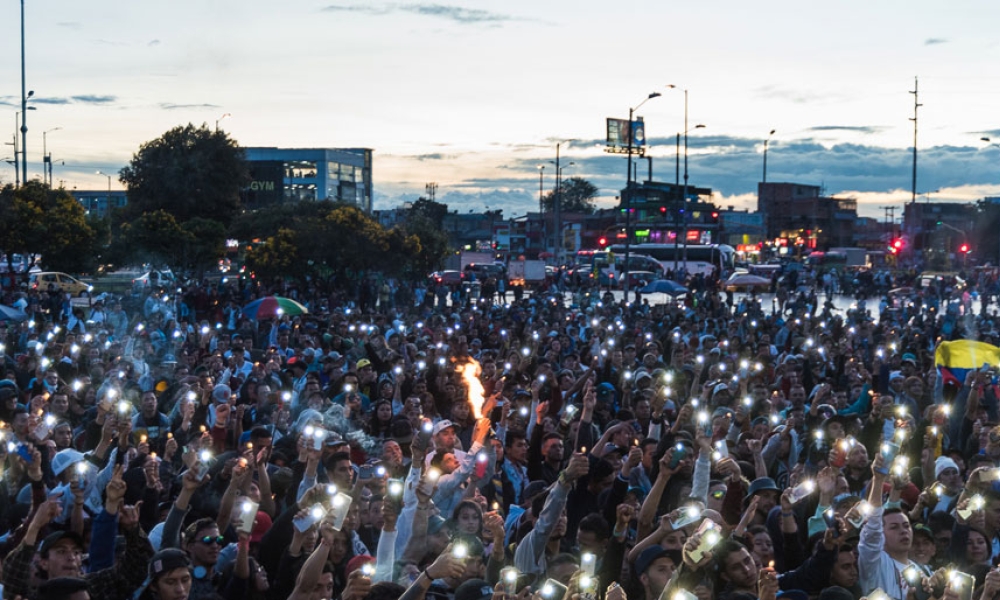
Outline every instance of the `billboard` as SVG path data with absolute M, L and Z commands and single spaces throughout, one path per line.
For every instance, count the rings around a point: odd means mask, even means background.
M 631 141 L 633 151 L 641 154 L 644 149 L 645 143 L 644 121 L 640 118 L 630 123 L 627 119 L 607 118 L 607 150 L 611 152 L 627 152 Z

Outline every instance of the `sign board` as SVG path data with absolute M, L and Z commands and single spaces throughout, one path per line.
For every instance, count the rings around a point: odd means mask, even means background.
M 645 145 L 646 140 L 643 119 L 639 118 L 631 123 L 626 119 L 606 118 L 606 151 L 613 153 L 627 153 L 630 145 L 634 154 L 644 155 Z

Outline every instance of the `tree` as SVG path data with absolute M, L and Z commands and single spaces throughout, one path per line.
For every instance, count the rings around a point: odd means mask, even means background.
M 157 264 L 182 264 L 185 248 L 195 243 L 194 236 L 183 228 L 171 214 L 164 210 L 155 210 L 141 215 L 137 219 L 123 225 L 121 229 L 120 241 L 115 244 L 113 253 L 116 262 L 124 264 L 141 264 L 147 262 Z
M 418 217 L 422 217 L 428 220 L 436 227 L 440 229 L 443 225 L 444 219 L 448 212 L 448 205 L 421 197 L 411 205 L 409 212 L 408 219 L 412 219 Z
M 158 138 L 143 144 L 127 166 L 120 171 L 120 181 L 127 186 L 128 203 L 127 212 L 129 217 L 135 218 L 144 213 L 162 210 L 172 215 L 178 224 L 195 218 L 201 218 L 226 223 L 239 212 L 241 206 L 240 193 L 250 180 L 249 171 L 243 151 L 225 132 L 209 130 L 206 124 L 199 127 L 189 124 L 171 129 Z
M 592 214 L 595 209 L 594 200 L 598 193 L 598 188 L 585 179 L 578 177 L 574 177 L 561 182 L 561 213 L 577 213 Z M 552 190 L 543 197 L 543 208 L 547 211 L 554 211 L 554 205 L 556 190 Z
M 299 255 L 299 246 L 296 234 L 292 230 L 283 228 L 279 230 L 275 236 L 269 237 L 262 243 L 249 251 L 246 260 L 247 266 L 256 274 L 266 280 L 282 277 L 300 278 L 306 273 L 305 260 Z
M 16 189 L 8 185 L 0 191 L 0 250 L 7 255 L 8 268 L 12 270 L 14 253 L 25 256 L 25 271 L 31 266 L 30 256 L 40 256 L 43 267 L 53 270 L 76 272 L 92 270 L 96 265 L 98 254 L 97 233 L 88 220 L 82 206 L 64 189 L 53 190 L 49 186 L 38 181 L 31 181 Z

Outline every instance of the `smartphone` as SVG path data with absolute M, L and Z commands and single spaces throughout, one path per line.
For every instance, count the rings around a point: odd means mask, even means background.
M 906 580 L 915 596 L 916 600 L 927 600 L 931 597 L 930 593 L 924 590 L 921 584 L 924 574 L 918 567 L 911 565 L 904 569 L 903 574 L 904 579 Z M 943 593 L 943 589 L 934 595 L 939 598 Z
M 30 464 L 32 461 L 32 454 L 31 449 L 29 445 L 25 443 L 20 443 L 22 444 L 18 444 L 15 451 L 17 455 L 21 457 L 25 462 Z
M 372 479 L 374 475 L 375 466 L 371 463 L 367 463 L 359 466 L 359 479 L 365 480 Z
M 715 449 L 712 454 L 712 459 L 717 462 L 730 457 L 728 446 L 725 440 L 720 440 L 714 443 Z
M 422 450 L 426 450 L 429 446 L 433 429 L 433 426 L 430 421 L 424 420 L 421 425 L 420 429 L 414 441 L 418 449 Z
M 395 506 L 398 513 L 401 510 L 403 502 L 403 497 L 405 488 L 405 484 L 402 480 L 396 479 L 390 479 L 387 483 L 387 490 L 386 499 Z
M 485 475 L 487 469 L 489 457 L 485 452 L 479 452 L 476 456 L 476 463 L 474 472 L 477 479 L 482 479 Z
M 855 505 L 846 515 L 846 520 L 856 529 L 860 529 L 871 512 L 872 509 L 870 504 L 866 500 L 862 500 Z
M 322 520 L 327 515 L 327 511 L 321 504 L 316 503 L 309 509 L 306 515 L 293 520 L 293 525 L 298 531 L 303 533 Z
M 418 490 L 423 494 L 429 496 L 433 495 L 437 482 L 440 476 L 440 471 L 432 466 L 420 481 L 418 485 Z
M 827 529 L 831 529 L 835 531 L 839 536 L 840 533 L 840 528 L 839 523 L 836 518 L 836 514 L 833 508 L 829 508 L 823 512 L 823 519 Z
M 814 492 L 816 488 L 815 482 L 811 480 L 806 480 L 792 489 L 791 496 L 791 500 L 792 504 L 797 503 Z
M 55 425 L 56 421 L 55 417 L 51 415 L 45 415 L 40 420 L 33 430 L 34 437 L 40 441 L 45 441 L 51 432 L 53 426 Z
M 956 571 L 949 573 L 949 587 L 957 593 L 959 600 L 971 600 L 976 584 L 975 579 L 972 575 Z
M 722 539 L 721 533 L 717 530 L 714 522 L 709 519 L 705 519 L 699 527 L 695 534 L 701 533 L 703 534 L 698 545 L 690 554 L 692 560 L 696 563 L 700 562 Z
M 883 457 L 883 466 L 875 471 L 886 476 L 889 472 L 888 464 L 889 466 L 894 461 L 900 450 L 900 446 L 898 444 L 891 442 L 883 442 L 880 450 Z
M 332 509 L 331 513 L 332 519 L 332 526 L 335 531 L 340 531 L 346 518 L 351 504 L 353 500 L 352 496 L 339 491 L 336 495 L 331 498 L 331 503 Z
M 685 459 L 687 455 L 686 447 L 682 444 L 678 444 L 675 447 L 674 452 L 671 458 L 669 465 L 671 469 L 677 468 L 681 461 Z
M 695 505 L 690 505 L 683 508 L 676 520 L 670 520 L 671 528 L 676 531 L 688 525 L 697 521 L 701 518 L 701 508 Z
M 250 500 L 244 500 L 240 505 L 236 525 L 237 532 L 249 535 L 252 532 L 258 512 L 259 504 Z
M 547 600 L 560 600 L 565 597 L 566 593 L 568 592 L 568 588 L 554 579 L 549 579 L 544 582 L 539 590 L 538 590 L 541 597 Z
M 568 404 L 565 408 L 561 420 L 562 425 L 567 426 L 571 423 L 578 410 L 576 406 L 572 404 Z
M 592 553 L 586 552 L 581 555 L 581 570 L 587 575 L 593 577 L 596 573 L 596 556 Z
M 686 590 L 680 589 L 676 589 L 669 597 L 667 594 L 671 586 L 666 586 L 660 596 L 658 600 L 698 600 L 698 597 Z
M 198 479 L 203 479 L 208 473 L 212 460 L 212 454 L 206 450 L 203 450 L 198 453 L 198 459 L 192 467 Z
M 503 589 L 505 596 L 510 597 L 516 595 L 518 586 L 518 581 L 519 577 L 517 569 L 513 567 L 507 567 L 501 570 L 501 578 L 503 585 Z
M 867 595 L 868 600 L 891 600 L 889 596 L 882 590 L 877 588 L 871 592 Z

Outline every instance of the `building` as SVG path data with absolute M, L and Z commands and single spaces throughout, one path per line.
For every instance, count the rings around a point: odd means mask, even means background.
M 759 212 L 750 212 L 746 210 L 734 210 L 732 206 L 727 209 L 719 211 L 719 220 L 720 234 L 718 238 L 719 243 L 726 244 L 736 248 L 737 252 L 748 257 L 753 256 L 759 253 L 759 245 L 766 240 L 764 220 L 763 215 Z
M 857 203 L 855 199 L 841 199 L 824 196 L 820 186 L 783 182 L 758 183 L 758 212 L 763 214 L 767 238 L 774 241 L 783 240 L 788 247 L 797 246 L 799 250 L 820 250 L 832 247 L 849 247 L 855 244 L 854 228 L 857 218 Z
M 83 205 L 84 209 L 88 215 L 94 215 L 103 218 L 107 218 L 109 206 L 119 209 L 127 206 L 127 192 L 124 190 L 78 190 L 74 189 L 69 191 L 74 198 Z
M 357 206 L 369 214 L 372 210 L 372 149 L 359 148 L 341 149 L 327 148 L 296 148 L 250 147 L 245 149 L 252 181 L 244 193 L 244 204 L 248 209 L 285 202 L 320 200 L 343 201 Z
M 924 202 L 911 202 L 904 205 L 902 232 L 905 242 L 904 253 L 907 247 L 929 266 L 935 268 L 949 268 L 953 266 L 955 256 L 963 244 L 968 245 L 975 242 L 977 223 L 981 216 L 975 203 Z
M 683 241 L 686 229 L 688 244 L 709 244 L 718 242 L 720 211 L 711 201 L 712 189 L 686 186 L 687 197 L 684 203 L 684 186 L 673 183 L 645 181 L 633 184 L 630 202 L 620 202 L 618 224 L 624 228 L 626 224 L 626 208 L 632 209 L 628 221 L 633 243 L 675 243 L 679 240 Z

